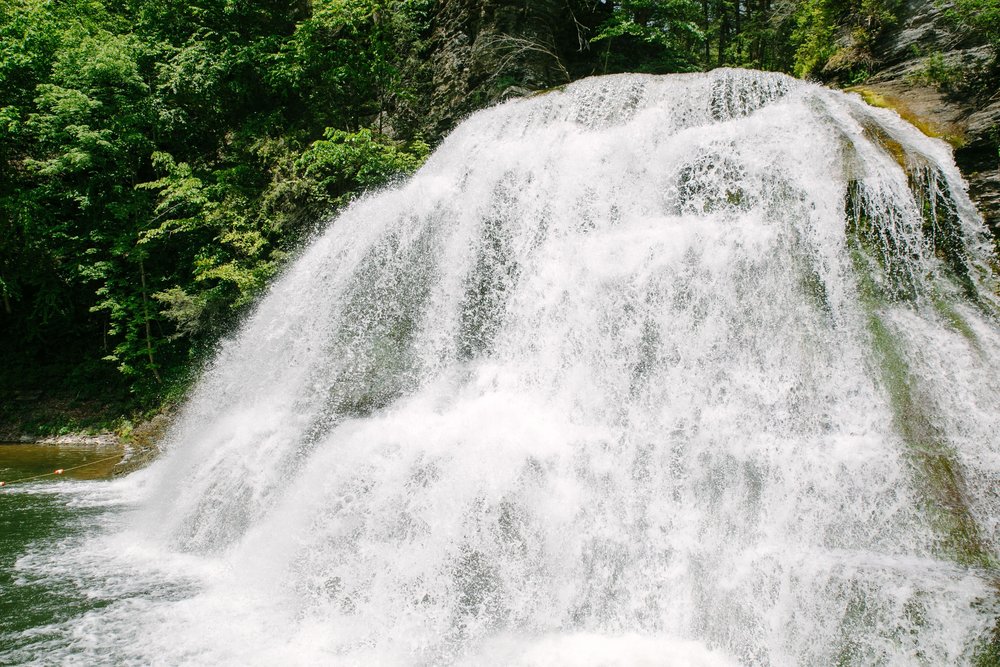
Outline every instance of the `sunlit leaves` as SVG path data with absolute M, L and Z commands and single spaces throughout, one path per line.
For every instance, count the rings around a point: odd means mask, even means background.
M 626 38 L 635 46 L 624 45 L 624 49 L 638 49 L 639 70 L 657 72 L 691 71 L 698 68 L 700 49 L 705 36 L 697 21 L 701 13 L 700 3 L 690 0 L 623 0 L 615 4 L 612 16 L 591 41 L 598 42 Z
M 394 176 L 411 173 L 419 167 L 429 152 L 429 147 L 422 142 L 414 142 L 405 148 L 376 136 L 371 130 L 363 129 L 354 133 L 328 128 L 324 139 L 314 142 L 308 150 L 304 152 L 299 162 L 304 174 L 314 179 L 319 190 L 334 204 L 343 205 L 354 191 L 381 185 Z

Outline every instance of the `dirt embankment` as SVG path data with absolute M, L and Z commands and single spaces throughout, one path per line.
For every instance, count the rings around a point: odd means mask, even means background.
M 83 444 L 108 445 L 117 442 L 116 425 L 113 415 L 120 413 L 120 407 L 114 403 L 91 399 L 80 399 L 73 395 L 62 393 L 56 390 L 20 389 L 4 391 L 0 388 L 0 442 L 60 444 Z

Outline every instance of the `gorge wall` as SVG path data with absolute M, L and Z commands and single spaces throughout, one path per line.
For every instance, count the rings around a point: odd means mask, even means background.
M 425 64 L 420 65 L 430 109 L 417 112 L 412 120 L 428 138 L 439 139 L 472 111 L 510 97 L 526 95 L 590 75 L 607 73 L 600 46 L 588 42 L 611 13 L 611 3 L 553 2 L 518 3 L 507 0 L 454 0 L 438 4 Z M 886 32 L 875 50 L 869 78 L 852 89 L 850 81 L 831 79 L 828 83 L 859 91 L 869 103 L 891 107 L 927 133 L 946 139 L 955 147 L 955 158 L 970 187 L 970 193 L 995 237 L 1000 237 L 1000 100 L 996 59 L 984 38 L 960 29 L 949 18 L 950 4 L 931 0 L 905 0 L 898 10 L 898 21 Z M 842 41 L 850 41 L 850 27 L 844 26 Z
M 958 29 L 948 16 L 951 4 L 930 0 L 907 0 L 902 7 L 900 24 L 886 35 L 880 49 L 883 59 L 874 75 L 859 88 L 876 101 L 892 107 L 926 131 L 946 139 L 955 147 L 956 162 L 969 184 L 971 195 L 995 237 L 1000 237 L 1000 102 L 1000 73 L 991 47 L 975 35 Z

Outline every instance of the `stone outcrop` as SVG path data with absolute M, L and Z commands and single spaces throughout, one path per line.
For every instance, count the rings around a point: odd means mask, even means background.
M 174 418 L 174 412 L 166 411 L 156 415 L 147 421 L 140 423 L 128 433 L 123 435 L 121 439 L 125 447 L 125 452 L 121 461 L 117 463 L 112 471 L 112 476 L 120 476 L 142 468 L 153 462 L 161 452 L 159 444 L 162 440 Z
M 406 76 L 422 82 L 424 103 L 420 109 L 404 109 L 391 121 L 410 135 L 416 131 L 434 144 L 471 112 L 507 98 L 549 88 L 595 73 L 599 59 L 588 47 L 588 38 L 610 12 L 610 3 L 543 0 L 519 4 L 502 0 L 446 0 L 436 5 L 432 33 L 422 57 Z M 904 0 L 898 24 L 886 33 L 875 50 L 874 75 L 859 88 L 870 99 L 891 107 L 929 133 L 950 142 L 955 148 L 956 161 L 970 185 L 970 193 L 993 232 L 1000 240 L 1000 84 L 1000 69 L 990 48 L 978 36 L 959 29 L 948 18 L 949 5 L 938 0 Z
M 512 3 L 501 0 L 448 0 L 437 4 L 425 61 L 407 75 L 422 80 L 430 108 L 418 111 L 420 118 L 403 119 L 404 124 L 418 127 L 427 138 L 436 141 L 472 112 L 508 98 L 560 85 L 594 72 L 596 60 L 590 52 L 588 38 L 610 11 L 610 5 L 597 4 L 592 7 L 583 2 L 544 0 Z
M 923 129 L 948 141 L 955 147 L 956 162 L 969 183 L 970 193 L 996 238 L 1000 239 L 1000 96 L 1000 70 L 991 49 L 973 34 L 959 30 L 947 19 L 948 5 L 937 0 L 908 0 L 903 4 L 901 20 L 897 28 L 886 35 L 879 47 L 880 66 L 877 72 L 859 88 L 864 92 L 873 93 Z

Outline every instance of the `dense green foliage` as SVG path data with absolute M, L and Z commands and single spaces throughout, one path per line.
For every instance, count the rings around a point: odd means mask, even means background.
M 978 32 L 990 42 L 994 49 L 1000 48 L 1000 0 L 955 0 L 952 10 L 952 16 L 960 25 L 967 26 Z
M 604 25 L 594 41 L 618 39 L 622 42 L 605 59 L 610 69 L 664 72 L 706 69 L 726 65 L 791 72 L 803 77 L 860 77 L 874 62 L 873 49 L 878 38 L 896 22 L 901 0 L 623 0 L 615 4 L 612 16 Z M 972 2 L 993 0 L 966 0 Z
M 52 362 L 86 365 L 79 382 L 85 389 L 96 371 L 105 384 L 112 379 L 94 363 L 102 357 L 138 395 L 155 401 L 169 385 L 180 382 L 192 359 L 238 317 L 322 213 L 398 173 L 413 171 L 429 151 L 425 143 L 392 141 L 369 127 L 407 90 L 399 78 L 400 43 L 413 43 L 427 3 L 374 0 L 316 3 L 144 0 L 110 4 L 95 0 L 2 0 L 0 39 L 0 284 L 5 312 L 0 335 L 10 359 L 2 371 L 14 381 Z
M 68 385 L 76 394 L 130 396 L 133 405 L 154 405 L 184 388 L 193 367 L 231 327 L 321 220 L 362 192 L 417 169 L 448 124 L 472 107 L 495 99 L 503 87 L 522 85 L 532 57 L 543 65 L 532 86 L 551 85 L 591 73 L 695 71 L 723 65 L 755 67 L 848 81 L 866 76 L 877 39 L 896 22 L 899 0 L 551 0 L 521 3 L 425 0 L 195 0 L 0 0 L 0 348 L 0 388 Z M 464 15 L 470 27 L 495 16 L 499 33 L 482 40 L 475 53 L 497 52 L 485 69 L 470 75 L 472 89 L 453 114 L 426 120 L 442 65 L 435 54 L 464 42 L 445 26 L 445 16 Z M 996 44 L 999 0 L 957 0 L 955 12 Z

